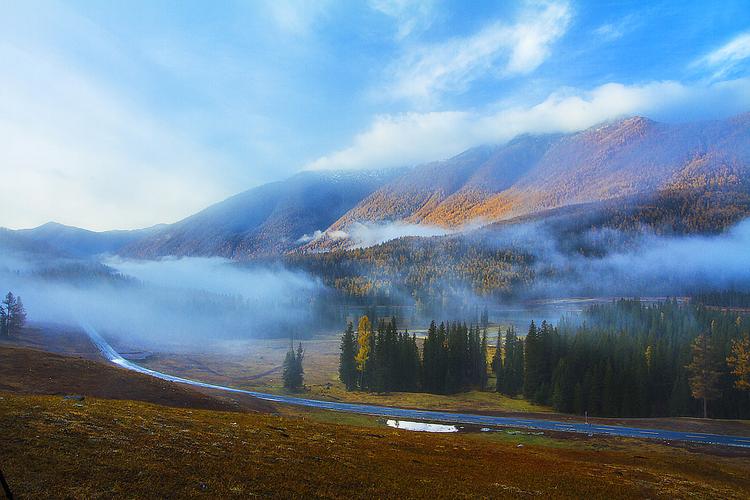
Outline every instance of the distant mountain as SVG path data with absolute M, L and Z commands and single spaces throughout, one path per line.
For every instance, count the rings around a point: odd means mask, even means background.
M 36 228 L 16 230 L 0 229 L 0 247 L 3 251 L 29 255 L 33 254 L 60 257 L 83 258 L 101 254 L 112 254 L 129 244 L 159 230 L 162 226 L 155 226 L 150 228 L 135 230 L 120 230 L 99 232 L 63 225 L 52 221 Z
M 336 232 L 338 239 L 324 239 L 308 244 L 306 249 L 311 250 L 342 245 L 341 237 L 354 223 L 399 221 L 453 227 L 479 220 L 489 222 L 503 220 L 571 205 L 653 194 L 666 189 L 686 188 L 710 177 L 721 183 L 738 176 L 747 177 L 750 166 L 750 112 L 729 119 L 685 124 L 658 123 L 643 117 L 634 117 L 594 127 L 578 133 L 564 135 L 522 136 L 502 146 L 474 148 L 448 160 L 418 166 L 380 188 L 336 221 L 326 233 Z
M 169 255 L 180 256 L 220 256 L 233 259 L 242 259 L 256 256 L 281 253 L 299 246 L 314 238 L 317 232 L 324 230 L 363 199 L 403 171 L 397 170 L 358 172 L 302 172 L 284 181 L 269 183 L 231 197 L 177 223 L 168 225 L 148 236 L 124 247 L 119 253 L 130 257 L 149 258 Z

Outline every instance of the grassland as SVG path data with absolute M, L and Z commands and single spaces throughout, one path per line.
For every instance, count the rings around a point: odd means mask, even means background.
M 0 444 L 4 472 L 17 496 L 55 498 L 109 498 L 115 496 L 136 498 L 205 496 L 209 498 L 268 496 L 285 497 L 401 497 L 514 497 L 525 496 L 609 498 L 653 497 L 746 498 L 750 495 L 750 459 L 741 452 L 671 448 L 656 444 L 622 440 L 588 442 L 502 433 L 492 434 L 429 435 L 380 427 L 369 417 L 370 426 L 326 423 L 319 412 L 279 415 L 171 408 L 140 402 L 92 399 L 79 403 L 52 396 L 30 396 L 2 393 L 0 403 L 0 427 L 5 435 Z
M 409 408 L 507 415 L 522 415 L 570 421 L 584 420 L 582 416 L 555 413 L 548 407 L 533 404 L 521 398 L 510 398 L 491 391 L 473 391 L 449 395 L 439 395 L 423 393 L 396 393 L 380 394 L 346 390 L 338 379 L 338 361 L 339 337 L 332 335 L 305 341 L 305 397 L 346 402 L 355 402 Z M 185 377 L 248 389 L 274 393 L 284 393 L 281 377 L 281 366 L 289 341 L 277 339 L 258 339 L 214 345 L 200 353 L 157 353 L 139 363 L 154 369 Z M 697 432 L 732 434 L 750 436 L 750 422 L 691 418 L 653 418 L 649 419 L 591 418 L 592 422 L 608 424 Z M 494 386 L 494 379 L 489 379 L 489 387 Z
M 489 391 L 473 391 L 446 396 L 422 393 L 401 393 L 377 394 L 362 392 L 347 392 L 338 379 L 339 347 L 339 336 L 331 335 L 304 341 L 305 353 L 305 374 L 306 396 L 321 399 L 427 409 L 455 411 L 481 411 L 490 413 L 515 412 L 549 413 L 549 408 L 533 404 L 520 398 L 509 398 Z M 284 393 L 281 377 L 283 359 L 289 344 L 288 340 L 272 339 L 226 342 L 200 353 L 159 353 L 138 363 L 150 368 L 181 376 L 254 390 L 276 393 Z

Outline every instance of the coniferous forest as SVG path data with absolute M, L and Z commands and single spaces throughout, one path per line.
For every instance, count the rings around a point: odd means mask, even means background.
M 750 418 L 750 386 L 748 360 L 750 349 L 750 318 L 747 314 L 670 300 L 656 304 L 624 299 L 588 308 L 581 316 L 562 318 L 557 325 L 532 322 L 523 336 L 510 327 L 499 332 L 494 349 L 489 349 L 486 324 L 470 325 L 458 322 L 432 323 L 423 339 L 398 330 L 395 318 L 378 320 L 374 328 L 367 316 L 361 316 L 356 329 L 350 322 L 342 338 L 340 377 L 347 389 L 379 392 L 398 391 L 417 391 L 444 394 L 476 389 L 493 390 L 511 397 L 521 397 L 561 412 L 616 417 L 705 416 L 717 418 Z M 490 372 L 495 374 L 495 382 L 491 388 L 488 381 Z

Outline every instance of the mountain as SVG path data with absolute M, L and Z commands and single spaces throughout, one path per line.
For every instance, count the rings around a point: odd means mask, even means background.
M 150 258 L 169 255 L 180 256 L 220 256 L 233 259 L 241 259 L 256 256 L 281 253 L 296 247 L 315 237 L 315 233 L 325 229 L 358 203 L 402 171 L 398 170 L 359 172 L 302 172 L 284 181 L 269 183 L 236 195 L 174 224 L 168 225 L 148 236 L 124 247 L 119 253 L 129 257 Z
M 238 260 L 293 251 L 311 252 L 349 247 L 351 228 L 356 224 L 399 222 L 409 230 L 409 223 L 454 229 L 469 224 L 517 220 L 529 216 L 543 217 L 549 211 L 567 207 L 615 202 L 606 209 L 614 224 L 624 227 L 645 223 L 678 230 L 710 231 L 722 228 L 750 213 L 750 113 L 722 120 L 677 124 L 660 123 L 641 117 L 632 117 L 571 134 L 523 135 L 505 144 L 475 147 L 452 158 L 410 168 L 379 171 L 302 172 L 286 180 L 263 185 L 234 196 L 178 222 L 137 231 L 94 232 L 53 223 L 23 231 L 0 230 L 0 248 L 82 257 L 111 252 L 140 259 L 167 256 L 220 256 Z
M 150 228 L 135 230 L 120 230 L 97 232 L 52 222 L 36 227 L 37 228 L 16 230 L 0 229 L 0 249 L 6 252 L 29 255 L 81 258 L 102 254 L 112 254 L 127 245 L 159 230 L 162 226 L 155 226 Z
M 448 160 L 418 166 L 377 190 L 331 225 L 327 232 L 345 233 L 354 223 L 404 221 L 402 222 L 454 227 L 478 220 L 487 222 L 503 220 L 565 206 L 653 194 L 678 187 L 686 188 L 710 177 L 721 183 L 738 176 L 746 178 L 750 164 L 750 112 L 729 119 L 683 124 L 658 123 L 643 117 L 633 117 L 594 127 L 578 133 L 563 135 L 522 136 L 502 146 L 474 148 Z M 307 250 L 341 244 L 328 238 L 309 244 Z

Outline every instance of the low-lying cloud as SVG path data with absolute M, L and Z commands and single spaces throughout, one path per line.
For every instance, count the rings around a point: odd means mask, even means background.
M 534 256 L 535 280 L 529 291 L 532 295 L 552 297 L 634 295 L 685 295 L 701 291 L 736 289 L 750 291 L 750 218 L 721 234 L 715 235 L 659 236 L 644 228 L 641 232 L 623 232 L 607 228 L 588 231 L 572 240 L 570 235 L 562 236 L 550 226 L 540 223 L 510 227 L 499 232 L 494 241 L 499 247 L 510 247 Z M 581 248 L 589 249 L 586 255 L 580 253 Z
M 185 258 L 156 261 L 133 261 L 114 259 L 107 261 L 108 266 L 88 261 L 25 262 L 20 258 L 8 259 L 3 256 L 0 263 L 0 283 L 5 291 L 10 290 L 23 297 L 31 320 L 75 326 L 85 321 L 109 336 L 116 337 L 124 347 L 151 348 L 170 347 L 184 350 L 201 349 L 221 340 L 266 337 L 305 337 L 321 322 L 312 320 L 316 317 L 315 301 L 327 293 L 320 281 L 301 271 L 291 271 L 279 265 L 241 266 L 221 258 Z
M 346 249 L 365 248 L 381 244 L 396 239 L 404 237 L 430 237 L 461 233 L 481 227 L 485 222 L 481 219 L 477 219 L 457 227 L 449 228 L 435 225 L 419 224 L 401 221 L 385 222 L 355 222 L 349 225 L 346 230 L 315 231 L 312 235 L 305 235 L 297 240 L 300 244 L 324 240 L 336 241 L 346 241 Z

